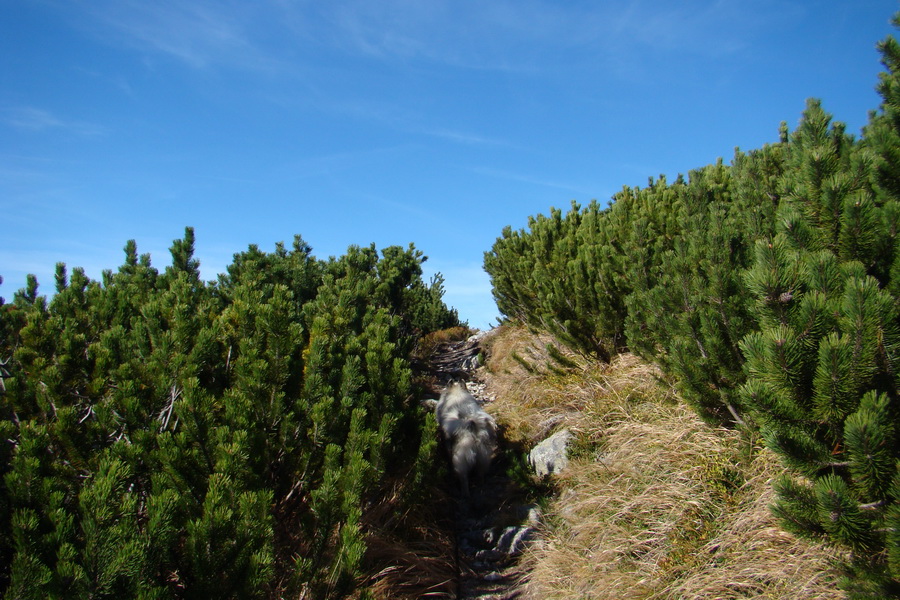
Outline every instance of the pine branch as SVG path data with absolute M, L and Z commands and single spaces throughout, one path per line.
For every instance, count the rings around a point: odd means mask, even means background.
M 93 406 L 89 405 L 86 410 L 84 415 L 79 419 L 78 424 L 82 424 L 89 418 L 94 414 Z
M 6 378 L 10 378 L 11 374 L 7 368 L 12 357 L 8 357 L 6 360 L 0 359 L 0 389 L 4 394 L 6 391 L 5 384 L 3 380 Z
M 160 426 L 159 431 L 161 434 L 167 428 L 173 412 L 175 402 L 181 395 L 182 391 L 178 389 L 174 383 L 170 392 L 170 398 L 168 404 L 160 413 L 158 417 L 158 420 L 162 421 L 162 425 Z
M 736 408 L 733 404 L 729 402 L 724 402 L 725 406 L 734 419 L 735 423 L 742 427 L 746 427 L 747 425 L 743 418 L 739 415 Z

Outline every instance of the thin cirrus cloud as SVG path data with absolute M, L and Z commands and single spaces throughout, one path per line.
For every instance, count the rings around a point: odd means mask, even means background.
M 101 34 L 111 34 L 114 42 L 144 51 L 164 54 L 195 68 L 222 66 L 281 72 L 296 60 L 304 60 L 313 45 L 382 60 L 423 60 L 465 68 L 529 72 L 552 66 L 556 52 L 578 47 L 612 61 L 640 47 L 722 54 L 743 48 L 745 33 L 765 22 L 766 1 L 752 10 L 728 2 L 679 4 L 665 7 L 642 0 L 617 0 L 599 5 L 567 5 L 535 0 L 483 2 L 388 0 L 339 0 L 319 6 L 305 1 L 266 0 L 256 3 L 160 0 L 151 4 L 134 0 L 101 0 L 81 5 Z
M 748 36 L 765 27 L 774 8 L 781 15 L 796 15 L 800 9 L 787 3 L 759 3 L 750 8 L 731 2 L 690 2 L 668 5 L 642 0 L 616 0 L 599 4 L 561 4 L 535 0 L 483 2 L 385 0 L 375 3 L 364 0 L 347 0 L 333 5 L 330 17 L 332 38 L 358 53 L 382 59 L 427 60 L 462 67 L 526 72 L 541 71 L 554 64 L 556 53 L 578 48 L 593 58 L 599 57 L 614 64 L 617 59 L 628 57 L 637 49 L 698 53 L 713 56 L 722 56 L 745 48 Z
M 149 3 L 129 0 L 101 1 L 83 4 L 87 26 L 105 41 L 144 52 L 163 55 L 196 69 L 226 66 L 261 71 L 275 71 L 279 69 L 279 61 L 255 40 L 250 29 L 256 17 L 252 4 L 229 3 L 213 3 L 201 1 L 179 2 L 165 0 Z
M 480 167 L 471 168 L 472 172 L 489 177 L 552 188 L 585 195 L 591 195 L 591 190 L 596 189 L 589 186 L 580 186 L 551 180 L 543 179 L 528 175 L 494 168 Z
M 439 1 L 426 3 L 395 0 L 374 3 L 357 0 L 349 0 L 336 6 L 331 17 L 339 41 L 348 51 L 384 60 L 418 60 L 469 69 L 526 72 L 534 70 L 534 58 L 540 55 L 540 49 L 558 44 L 569 36 L 555 36 L 567 29 L 566 25 L 577 20 L 576 14 L 544 3 L 532 2 L 511 3 L 502 1 L 488 3 Z
M 106 134 L 106 129 L 102 126 L 88 122 L 63 118 L 50 111 L 35 107 L 27 106 L 7 108 L 3 112 L 3 122 L 7 125 L 21 131 L 38 133 L 43 132 L 55 132 L 64 131 L 81 136 L 94 136 Z
M 372 76 L 374 63 L 413 70 L 416 77 L 448 67 L 470 73 L 496 73 L 513 78 L 510 84 L 576 76 L 579 81 L 610 81 L 643 82 L 661 69 L 678 69 L 683 57 L 700 56 L 719 61 L 743 48 L 767 28 L 772 29 L 773 12 L 797 16 L 789 1 L 761 0 L 750 9 L 738 3 L 688 0 L 684 3 L 664 4 L 647 0 L 611 0 L 601 3 L 557 3 L 546 0 L 497 0 L 490 2 L 452 0 L 336 0 L 321 4 L 305 0 L 260 0 L 251 4 L 234 0 L 77 0 L 68 6 L 73 22 L 104 43 L 141 53 L 145 67 L 153 71 L 159 61 L 173 61 L 192 70 L 238 72 L 296 91 L 285 101 L 331 112 L 347 110 L 347 89 Z M 477 133 L 445 131 L 438 126 L 424 133 L 458 143 L 501 146 L 505 145 Z M 251 90 L 257 94 L 274 92 L 269 84 Z M 374 102 L 380 93 L 373 95 L 355 102 Z M 399 109 L 391 98 L 391 110 Z M 400 106 L 405 115 L 411 107 Z
M 494 138 L 476 133 L 472 132 L 437 128 L 423 129 L 419 132 L 425 135 L 460 144 L 476 146 L 492 146 L 518 148 L 513 144 L 500 138 Z

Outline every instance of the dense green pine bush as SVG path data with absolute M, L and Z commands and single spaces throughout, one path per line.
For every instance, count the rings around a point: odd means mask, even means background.
M 593 203 L 587 209 L 530 218 L 528 230 L 505 230 L 484 258 L 500 311 L 509 318 L 555 333 L 575 350 L 608 361 L 612 353 L 626 348 L 657 364 L 677 382 L 683 397 L 707 421 L 758 431 L 795 474 L 779 483 L 775 512 L 789 530 L 821 538 L 852 551 L 845 586 L 854 598 L 900 597 L 900 432 L 896 426 L 900 361 L 900 254 L 896 247 L 900 211 L 900 45 L 891 36 L 879 45 L 886 68 L 878 87 L 884 101 L 857 140 L 811 99 L 795 132 L 782 125 L 779 142 L 751 152 L 737 151 L 730 165 L 718 163 L 694 171 L 670 184 L 663 176 L 643 188 L 624 188 L 604 210 Z
M 571 210 L 563 218 L 562 211 L 552 208 L 550 217 L 542 216 L 529 218 L 529 231 L 513 231 L 508 226 L 490 252 L 485 252 L 485 267 L 491 278 L 494 297 L 501 313 L 535 327 L 552 332 L 574 349 L 608 362 L 613 354 L 622 347 L 624 326 L 623 279 L 608 260 L 617 242 L 603 226 L 607 217 L 597 203 L 593 202 L 584 209 L 573 203 Z
M 385 474 L 422 486 L 434 455 L 434 426 L 417 414 L 408 355 L 416 336 L 459 321 L 441 300 L 441 278 L 421 282 L 422 253 L 413 248 L 350 248 L 344 257 L 318 261 L 300 236 L 289 250 L 279 243 L 272 254 L 253 246 L 238 255 L 217 282 L 202 282 L 194 252 L 194 234 L 191 228 L 171 246 L 172 265 L 160 273 L 130 240 L 125 248 L 125 265 L 93 282 L 80 270 L 57 265 L 55 296 L 38 296 L 35 278 L 7 304 L 0 304 L 0 417 L 0 470 L 0 588 L 11 598 L 183 598 L 312 596 L 343 597 L 362 581 L 366 545 L 363 510 L 385 493 Z M 404 498 L 422 498 L 421 492 L 407 488 Z

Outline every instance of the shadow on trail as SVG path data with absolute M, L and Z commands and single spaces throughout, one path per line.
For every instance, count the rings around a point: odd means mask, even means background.
M 504 440 L 501 433 L 497 454 L 486 477 L 472 486 L 469 498 L 462 498 L 455 481 L 448 481 L 454 491 L 455 507 L 455 534 L 459 577 L 457 597 L 461 599 L 498 600 L 512 600 L 522 596 L 518 590 L 523 574 L 518 567 L 518 558 L 527 545 L 535 536 L 541 512 L 535 499 L 541 495 L 528 473 L 524 449 L 518 444 L 511 444 Z

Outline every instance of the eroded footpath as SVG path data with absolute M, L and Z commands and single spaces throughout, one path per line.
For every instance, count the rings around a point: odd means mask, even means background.
M 529 542 L 535 538 L 540 519 L 540 510 L 536 504 L 527 500 L 529 495 L 516 480 L 517 461 L 521 455 L 521 449 L 512 446 L 502 437 L 502 425 L 498 451 L 488 474 L 480 484 L 474 485 L 469 498 L 464 498 L 454 489 L 455 557 L 457 568 L 456 598 L 463 600 L 510 600 L 522 597 L 519 587 L 524 575 L 519 565 L 518 558 Z M 481 376 L 481 341 L 491 332 L 481 332 L 464 341 L 446 344 L 436 349 L 432 361 L 439 388 L 454 376 L 466 379 L 468 390 L 489 413 L 493 395 Z

